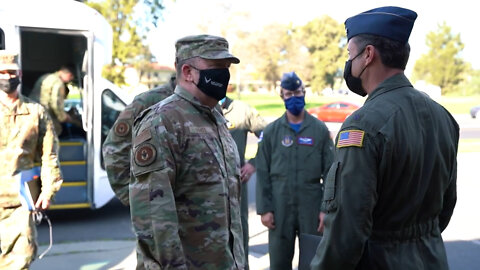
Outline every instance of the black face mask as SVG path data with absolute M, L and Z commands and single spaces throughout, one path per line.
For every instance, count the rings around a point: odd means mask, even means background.
M 219 101 L 226 97 L 227 89 L 230 77 L 229 68 L 207 69 L 201 70 L 196 68 L 192 66 L 192 67 L 200 72 L 199 82 L 196 85 L 200 90 L 208 96 L 213 98 L 218 101 Z
M 9 94 L 15 91 L 20 83 L 20 78 L 18 77 L 13 77 L 15 78 L 5 79 L 0 79 L 0 89 L 6 93 Z
M 344 78 L 346 82 L 348 88 L 353 92 L 363 97 L 367 95 L 367 94 L 362 85 L 362 82 L 360 78 L 361 74 L 363 73 L 366 68 L 366 65 L 364 68 L 361 72 L 358 77 L 354 77 L 351 72 L 352 65 L 352 61 L 362 54 L 365 49 L 365 47 L 362 51 L 353 58 L 347 61 L 346 60 L 344 71 Z

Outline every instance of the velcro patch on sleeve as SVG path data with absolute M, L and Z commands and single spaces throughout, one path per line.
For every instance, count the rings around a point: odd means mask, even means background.
M 114 132 L 117 136 L 122 137 L 123 137 L 129 134 L 131 127 L 130 129 L 130 124 L 126 121 L 119 121 L 115 124 L 114 131 Z
M 360 130 L 347 130 L 340 132 L 337 143 L 336 147 L 338 148 L 347 147 L 362 147 L 363 145 L 364 135 L 364 131 Z
M 134 136 L 133 143 L 134 145 L 138 145 L 152 138 L 152 136 L 149 128 L 142 130 L 140 134 L 135 137 Z
M 134 160 L 137 165 L 143 167 L 147 166 L 153 163 L 156 159 L 156 150 L 154 146 L 149 143 L 145 143 L 141 145 L 135 150 L 134 156 Z
M 119 114 L 118 119 L 132 119 L 133 117 L 133 112 L 130 110 L 125 110 L 123 111 Z

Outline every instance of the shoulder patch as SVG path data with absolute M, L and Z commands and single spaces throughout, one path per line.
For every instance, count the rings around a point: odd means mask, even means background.
M 141 145 L 135 150 L 134 156 L 134 160 L 137 165 L 143 167 L 147 166 L 153 163 L 156 159 L 156 150 L 154 146 L 149 143 L 145 143 Z
M 119 121 L 115 124 L 114 131 L 115 135 L 120 136 L 118 137 L 123 137 L 129 134 L 130 130 L 130 124 L 125 121 Z
M 344 130 L 346 131 L 341 131 L 339 135 L 338 134 L 338 139 L 336 147 L 338 148 L 355 146 L 354 147 L 363 147 L 364 131 L 360 130 Z
M 259 135 L 257 143 L 258 143 L 262 142 L 264 134 L 262 130 L 260 134 L 261 135 Z

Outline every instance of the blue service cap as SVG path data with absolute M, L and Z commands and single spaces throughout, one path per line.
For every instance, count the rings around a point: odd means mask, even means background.
M 302 84 L 302 80 L 298 77 L 294 71 L 291 71 L 293 72 L 284 73 L 281 80 L 281 87 L 287 90 L 294 91 L 298 89 Z
M 348 40 L 355 36 L 362 34 L 368 34 L 380 36 L 401 42 L 405 44 L 407 43 L 414 24 L 414 22 L 417 17 L 417 13 L 411 10 L 403 8 L 391 6 L 386 6 L 369 10 L 349 18 L 345 22 L 345 26 Z

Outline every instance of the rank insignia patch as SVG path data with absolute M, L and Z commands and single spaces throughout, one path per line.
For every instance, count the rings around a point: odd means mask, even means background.
M 346 130 L 339 133 L 337 144 L 337 148 L 348 147 L 352 146 L 357 147 L 363 147 L 364 131 L 360 130 Z

